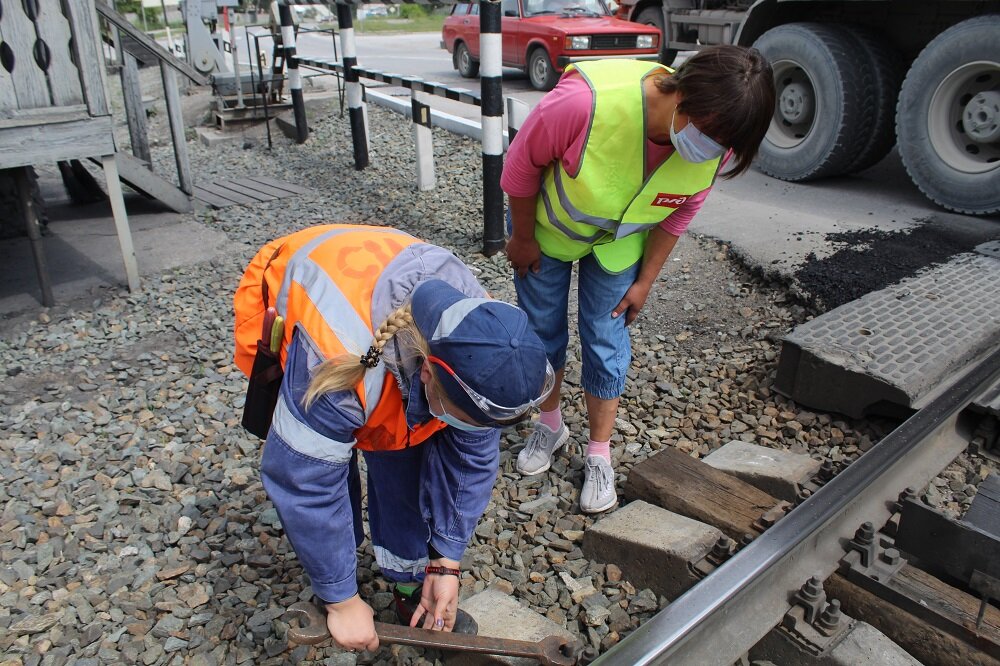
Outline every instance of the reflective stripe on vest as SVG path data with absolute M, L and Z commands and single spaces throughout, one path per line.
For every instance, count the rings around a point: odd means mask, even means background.
M 373 323 L 372 295 L 380 280 L 391 279 L 385 269 L 405 248 L 422 241 L 391 228 L 350 225 L 323 225 L 295 233 L 268 244 L 252 260 L 237 291 L 235 300 L 236 314 L 237 360 L 246 365 L 247 349 L 255 346 L 260 333 L 260 317 L 254 314 L 262 310 L 261 282 L 266 282 L 269 294 L 277 294 L 274 305 L 285 320 L 285 330 L 280 352 L 282 368 L 287 360 L 287 347 L 295 330 L 308 339 L 325 360 L 347 353 L 362 355 L 373 342 L 375 329 L 382 321 Z M 405 408 L 398 383 L 381 361 L 376 367 L 368 370 L 355 388 L 365 414 L 366 423 L 356 431 L 357 447 L 367 450 L 390 450 L 418 444 L 445 425 L 435 418 L 410 430 L 405 417 Z M 281 427 L 294 428 L 295 424 L 287 421 L 286 416 L 293 418 L 286 408 L 286 414 L 275 413 L 274 419 L 281 417 Z M 378 317 L 386 317 L 389 312 L 379 312 Z
M 297 419 L 286 403 L 283 393 L 278 399 L 272 419 L 272 431 L 279 437 L 292 449 L 304 455 L 329 462 L 341 464 L 349 461 L 355 442 L 340 442 L 324 436 Z
M 644 176 L 646 161 L 646 104 L 643 80 L 657 70 L 671 71 L 661 66 L 640 61 L 604 60 L 584 62 L 567 67 L 567 72 L 577 70 L 591 88 L 595 102 L 577 176 L 570 176 L 558 161 L 546 169 L 536 208 L 536 234 L 542 250 L 548 255 L 564 261 L 575 260 L 592 252 L 605 270 L 616 273 L 627 269 L 642 257 L 645 233 L 677 209 L 663 203 L 680 201 L 711 186 L 720 165 L 719 159 L 697 164 L 688 162 L 674 152 L 648 176 Z M 624 118 L 636 118 L 641 108 L 643 122 L 623 122 Z
M 350 268 L 331 262 L 319 263 L 312 258 L 315 253 L 322 253 L 337 237 L 347 234 L 392 235 L 396 247 L 385 248 L 379 262 L 369 264 L 362 268 L 365 280 L 373 285 L 386 263 L 407 245 L 418 241 L 411 236 L 393 229 L 348 227 L 331 230 L 309 241 L 288 258 L 276 304 L 277 310 L 286 320 L 286 343 L 290 342 L 292 329 L 301 322 L 305 322 L 303 329 L 320 353 L 328 359 L 344 353 L 363 354 L 372 343 L 374 326 L 371 321 L 370 305 L 372 286 L 367 288 L 361 299 L 352 302 L 323 265 L 336 267 L 335 274 L 342 279 Z M 378 403 L 386 372 L 381 364 L 366 372 L 358 390 L 367 420 Z M 290 312 L 289 300 L 300 287 L 311 308 L 305 312 Z M 377 238 L 360 242 L 363 248 L 366 242 L 379 247 Z M 312 321 L 317 314 L 323 325 Z

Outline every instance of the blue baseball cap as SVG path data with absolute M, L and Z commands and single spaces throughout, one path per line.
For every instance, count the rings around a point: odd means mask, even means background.
M 527 412 L 547 396 L 551 388 L 553 373 L 541 341 L 530 327 L 526 314 L 514 305 L 492 299 L 469 297 L 442 280 L 434 279 L 418 284 L 411 297 L 411 310 L 414 321 L 430 347 L 431 354 L 447 367 L 436 375 L 451 402 L 482 425 L 498 424 L 505 420 L 500 415 L 506 412 L 516 416 Z

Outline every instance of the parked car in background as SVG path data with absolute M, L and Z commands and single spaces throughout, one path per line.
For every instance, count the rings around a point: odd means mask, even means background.
M 603 0 L 502 0 L 502 65 L 525 70 L 533 87 L 545 91 L 552 89 L 567 65 L 578 61 L 611 58 L 657 59 L 660 34 L 656 28 L 614 18 Z M 452 54 L 454 66 L 463 77 L 475 78 L 479 70 L 479 2 L 459 2 L 454 5 L 442 28 L 442 46 Z

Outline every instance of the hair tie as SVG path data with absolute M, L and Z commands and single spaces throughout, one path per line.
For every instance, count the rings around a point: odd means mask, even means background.
M 365 354 L 360 357 L 360 363 L 367 368 L 373 368 L 378 365 L 383 350 L 373 345 L 371 345 Z

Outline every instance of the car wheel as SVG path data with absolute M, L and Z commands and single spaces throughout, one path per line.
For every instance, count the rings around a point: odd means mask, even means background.
M 1000 33 L 1000 15 L 986 15 L 966 20 L 944 31 L 929 43 L 913 62 L 903 83 L 897 107 L 896 128 L 899 150 L 904 165 L 912 180 L 927 197 L 945 208 L 962 213 L 988 215 L 1000 212 L 1000 55 L 995 37 Z
M 531 85 L 536 89 L 542 91 L 549 91 L 555 86 L 558 80 L 558 75 L 553 66 L 545 49 L 541 47 L 537 47 L 529 54 L 528 63 L 528 73 Z
M 777 96 L 774 115 L 758 153 L 757 164 L 764 173 L 783 180 L 801 182 L 844 173 L 860 153 L 869 137 L 874 111 L 870 103 L 873 95 L 873 79 L 865 73 L 866 59 L 843 28 L 834 25 L 791 23 L 768 30 L 753 44 L 772 65 Z
M 477 78 L 479 71 L 479 62 L 473 59 L 467 46 L 463 43 L 459 43 L 455 49 L 455 67 L 463 78 Z
M 640 12 L 636 19 L 637 23 L 650 26 L 656 28 L 660 33 L 660 45 L 659 62 L 668 66 L 672 64 L 678 55 L 677 49 L 669 49 L 666 45 L 670 40 L 668 32 L 665 29 L 664 19 L 662 11 L 659 7 L 648 7 Z
M 895 114 L 898 97 L 906 66 L 902 56 L 875 33 L 856 27 L 848 33 L 856 41 L 861 52 L 866 59 L 867 67 L 859 75 L 866 73 L 870 75 L 873 94 L 871 105 L 873 116 L 865 141 L 856 157 L 845 169 L 845 173 L 855 173 L 867 169 L 881 161 L 890 151 L 895 143 Z

